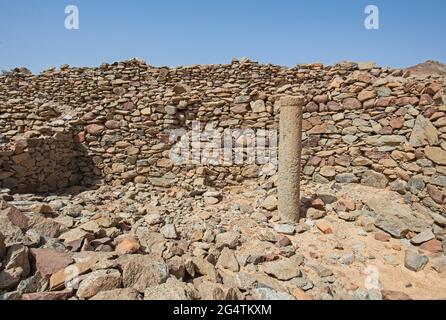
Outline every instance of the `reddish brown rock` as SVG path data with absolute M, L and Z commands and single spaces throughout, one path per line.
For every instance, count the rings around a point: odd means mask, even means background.
M 70 265 L 73 261 L 71 253 L 64 253 L 58 252 L 52 249 L 31 249 L 31 255 L 34 267 L 39 273 L 43 276 L 51 275 L 60 270 Z
M 374 235 L 375 239 L 375 240 L 383 242 L 389 242 L 391 238 L 392 237 L 387 234 L 386 234 L 379 232 Z
M 348 98 L 343 101 L 343 103 L 344 107 L 349 110 L 353 110 L 360 109 L 362 108 L 362 104 L 358 99 L 354 98 Z
M 312 101 L 310 102 L 309 102 L 305 108 L 305 111 L 308 112 L 317 112 L 319 111 L 319 107 L 318 104 Z
M 87 126 L 86 125 L 86 129 L 87 133 L 88 133 L 94 136 L 100 135 L 105 129 L 105 127 L 101 125 L 96 124 L 92 124 Z
M 12 224 L 23 230 L 27 229 L 29 226 L 29 218 L 18 209 L 14 206 L 10 206 L 0 212 L 0 215 L 6 215 Z
M 424 243 L 419 247 L 423 250 L 433 253 L 439 253 L 443 252 L 442 244 L 443 243 L 438 240 L 434 239 Z
M 73 136 L 73 142 L 76 143 L 83 143 L 85 140 L 85 132 L 80 132 L 74 135 Z
M 106 128 L 111 129 L 119 129 L 121 126 L 120 122 L 115 120 L 110 120 L 105 123 Z
M 291 245 L 291 241 L 290 240 L 287 236 L 279 234 L 279 235 L 276 236 L 276 245 L 279 247 L 285 247 Z
M 333 230 L 331 224 L 323 220 L 320 220 L 316 222 L 316 223 L 317 228 L 324 234 L 329 234 L 333 233 Z
M 390 126 L 394 129 L 401 129 L 404 125 L 405 119 L 401 117 L 396 117 L 398 118 L 392 118 L 390 121 Z
M 445 194 L 436 187 L 432 185 L 428 185 L 427 188 L 428 193 L 431 198 L 438 204 L 442 205 L 444 201 L 442 200 L 445 198 Z
M 322 199 L 318 198 L 314 199 L 313 199 L 311 203 L 311 207 L 319 210 L 323 210 L 325 208 L 325 204 Z
M 340 111 L 342 110 L 342 106 L 337 102 L 333 101 L 329 101 L 327 104 L 327 107 L 329 111 L 335 112 Z
M 125 239 L 120 243 L 118 244 L 115 251 L 121 254 L 132 254 L 138 252 L 139 248 L 140 250 L 140 245 L 138 241 L 134 238 L 133 237 L 129 237 Z
M 378 107 L 386 108 L 387 107 L 391 104 L 394 99 L 393 97 L 381 97 L 383 98 L 378 98 L 375 103 L 375 106 Z

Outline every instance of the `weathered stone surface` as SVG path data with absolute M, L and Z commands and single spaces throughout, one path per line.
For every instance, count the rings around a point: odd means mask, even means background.
M 398 196 L 389 192 L 386 196 L 370 194 L 364 201 L 365 205 L 373 211 L 376 215 L 375 225 L 380 229 L 390 234 L 396 238 L 403 238 L 410 231 L 419 233 L 431 227 L 431 220 L 425 216 L 420 214 L 417 210 L 413 210 L 409 205 L 400 203 L 396 200 Z
M 433 125 L 430 121 L 421 115 L 419 115 L 416 120 L 415 125 L 412 130 L 412 132 L 409 143 L 413 147 L 422 147 L 427 145 L 432 146 L 438 145 L 439 141 L 437 129 Z
M 24 300 L 37 300 L 50 301 L 67 300 L 71 297 L 73 296 L 73 290 L 67 290 L 69 289 L 57 292 L 46 292 L 30 293 L 22 295 L 21 299 Z
M 263 300 L 261 301 L 270 300 L 296 300 L 293 296 L 285 292 L 278 292 L 272 289 L 268 288 L 259 288 L 253 290 L 253 298 L 256 300 Z
M 175 226 L 172 224 L 166 224 L 162 229 L 161 227 L 160 233 L 167 239 L 175 239 L 178 237 Z
M 136 290 L 132 288 L 124 288 L 122 289 L 115 289 L 107 291 L 102 291 L 100 292 L 96 295 L 89 299 L 90 300 L 94 300 L 117 301 L 131 301 L 142 300 L 142 295 Z
M 370 170 L 364 173 L 361 180 L 361 184 L 372 187 L 384 189 L 388 185 L 388 181 L 387 177 L 383 174 Z
M 418 272 L 424 269 L 427 264 L 429 260 L 428 257 L 419 254 L 413 251 L 407 250 L 405 256 L 405 267 L 410 270 L 416 272 Z
M 262 205 L 263 207 L 264 208 L 269 211 L 273 211 L 277 209 L 277 198 L 274 196 L 268 196 L 264 201 Z
M 397 300 L 412 300 L 410 296 L 405 293 L 397 291 L 383 290 L 381 291 L 383 299 L 384 300 L 392 300 L 390 301 Z
M 217 263 L 217 267 L 219 267 L 230 270 L 236 272 L 238 272 L 240 268 L 239 264 L 233 251 L 226 247 L 225 246 L 222 251 L 219 258 Z
M 416 245 L 419 245 L 428 241 L 435 239 L 435 236 L 430 228 L 420 233 L 411 239 L 411 242 Z
M 299 257 L 295 258 L 294 257 L 290 259 L 285 259 L 276 261 L 263 263 L 260 267 L 260 270 L 280 280 L 285 281 L 290 280 L 297 277 L 300 277 L 302 273 L 299 267 L 300 263 Z
M 87 275 L 84 280 L 80 282 L 76 295 L 81 298 L 88 299 L 96 295 L 102 291 L 106 291 L 118 288 L 121 286 L 121 273 L 117 270 L 112 269 L 108 270 L 101 270 L 95 271 Z
M 138 241 L 133 237 L 127 237 L 117 245 L 116 250 L 119 254 L 131 254 L 136 253 L 140 249 L 140 245 Z
M 239 244 L 240 234 L 237 232 L 224 232 L 226 233 L 221 233 L 216 236 L 216 244 L 218 248 L 220 248 L 227 247 L 231 249 L 235 249 L 238 245 Z
M 30 253 L 36 270 L 43 276 L 51 275 L 56 272 L 70 265 L 73 261 L 71 253 L 63 253 L 56 251 L 52 249 L 31 249 Z
M 191 300 L 192 296 L 190 287 L 189 289 L 186 284 L 175 279 L 169 278 L 166 283 L 162 284 L 149 288 L 144 291 L 144 300 L 167 300 L 171 301 L 184 300 Z
M 426 157 L 431 160 L 435 163 L 441 165 L 446 165 L 446 151 L 440 148 L 436 147 L 426 147 L 425 150 Z
M 124 287 L 130 287 L 142 292 L 147 288 L 160 284 L 165 283 L 169 275 L 169 267 L 165 264 L 154 260 L 149 256 L 133 255 L 123 267 L 123 271 L 122 278 Z

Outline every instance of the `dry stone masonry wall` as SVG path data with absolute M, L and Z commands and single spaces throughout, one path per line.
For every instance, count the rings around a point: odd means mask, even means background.
M 101 179 L 107 184 L 119 185 L 131 182 L 166 187 L 178 184 L 190 189 L 206 184 L 221 187 L 228 184 L 237 184 L 246 179 L 267 179 L 264 168 L 271 164 L 219 165 L 174 164 L 169 157 L 173 142 L 168 138 L 172 129 L 191 129 L 194 120 L 222 131 L 226 128 L 277 130 L 280 109 L 277 102 L 282 95 L 304 95 L 306 99 L 303 124 L 303 177 L 323 184 L 331 181 L 357 183 L 380 188 L 387 187 L 406 195 L 408 201 L 419 201 L 433 210 L 444 214 L 446 199 L 446 81 L 441 77 L 413 78 L 405 71 L 377 67 L 373 64 L 344 62 L 331 66 L 318 64 L 302 65 L 292 68 L 260 64 L 247 60 L 234 60 L 230 65 L 206 65 L 172 68 L 152 67 L 137 59 L 111 64 L 104 64 L 97 68 L 71 68 L 67 66 L 32 75 L 25 69 L 17 69 L 0 76 L 0 132 L 2 139 L 0 154 L 0 186 L 23 191 L 47 192 L 78 184 L 90 185 Z M 235 144 L 248 145 L 250 140 L 239 136 Z

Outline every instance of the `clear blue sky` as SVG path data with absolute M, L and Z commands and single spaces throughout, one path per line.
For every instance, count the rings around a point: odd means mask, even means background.
M 9 69 L 19 66 L 25 66 L 36 72 L 66 63 L 75 66 L 97 66 L 103 62 L 112 62 L 137 57 L 142 58 L 152 65 L 168 66 L 215 63 L 229 63 L 233 57 L 247 57 L 261 62 L 292 66 L 300 62 L 322 62 L 328 65 L 342 60 L 361 61 L 377 61 L 380 65 L 400 67 L 412 65 L 430 59 L 446 62 L 446 0 L 205 0 L 0 0 L 0 69 Z M 377 5 L 380 10 L 380 30 L 372 31 L 364 29 L 364 8 L 369 4 Z M 80 11 L 80 30 L 68 30 L 64 28 L 65 6 L 70 4 L 77 5 Z

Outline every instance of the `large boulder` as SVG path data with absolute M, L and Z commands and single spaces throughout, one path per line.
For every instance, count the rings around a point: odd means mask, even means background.
M 114 289 L 121 287 L 122 282 L 121 279 L 121 273 L 117 270 L 111 269 L 109 270 L 101 270 L 95 271 L 87 275 L 84 280 L 80 284 L 77 292 L 77 296 L 81 298 L 88 299 L 96 295 L 102 291 L 106 291 Z
M 165 283 L 169 275 L 169 267 L 164 263 L 154 260 L 153 257 L 140 255 L 135 255 L 130 257 L 123 267 L 123 283 L 124 287 L 131 287 L 143 293 L 147 288 Z

